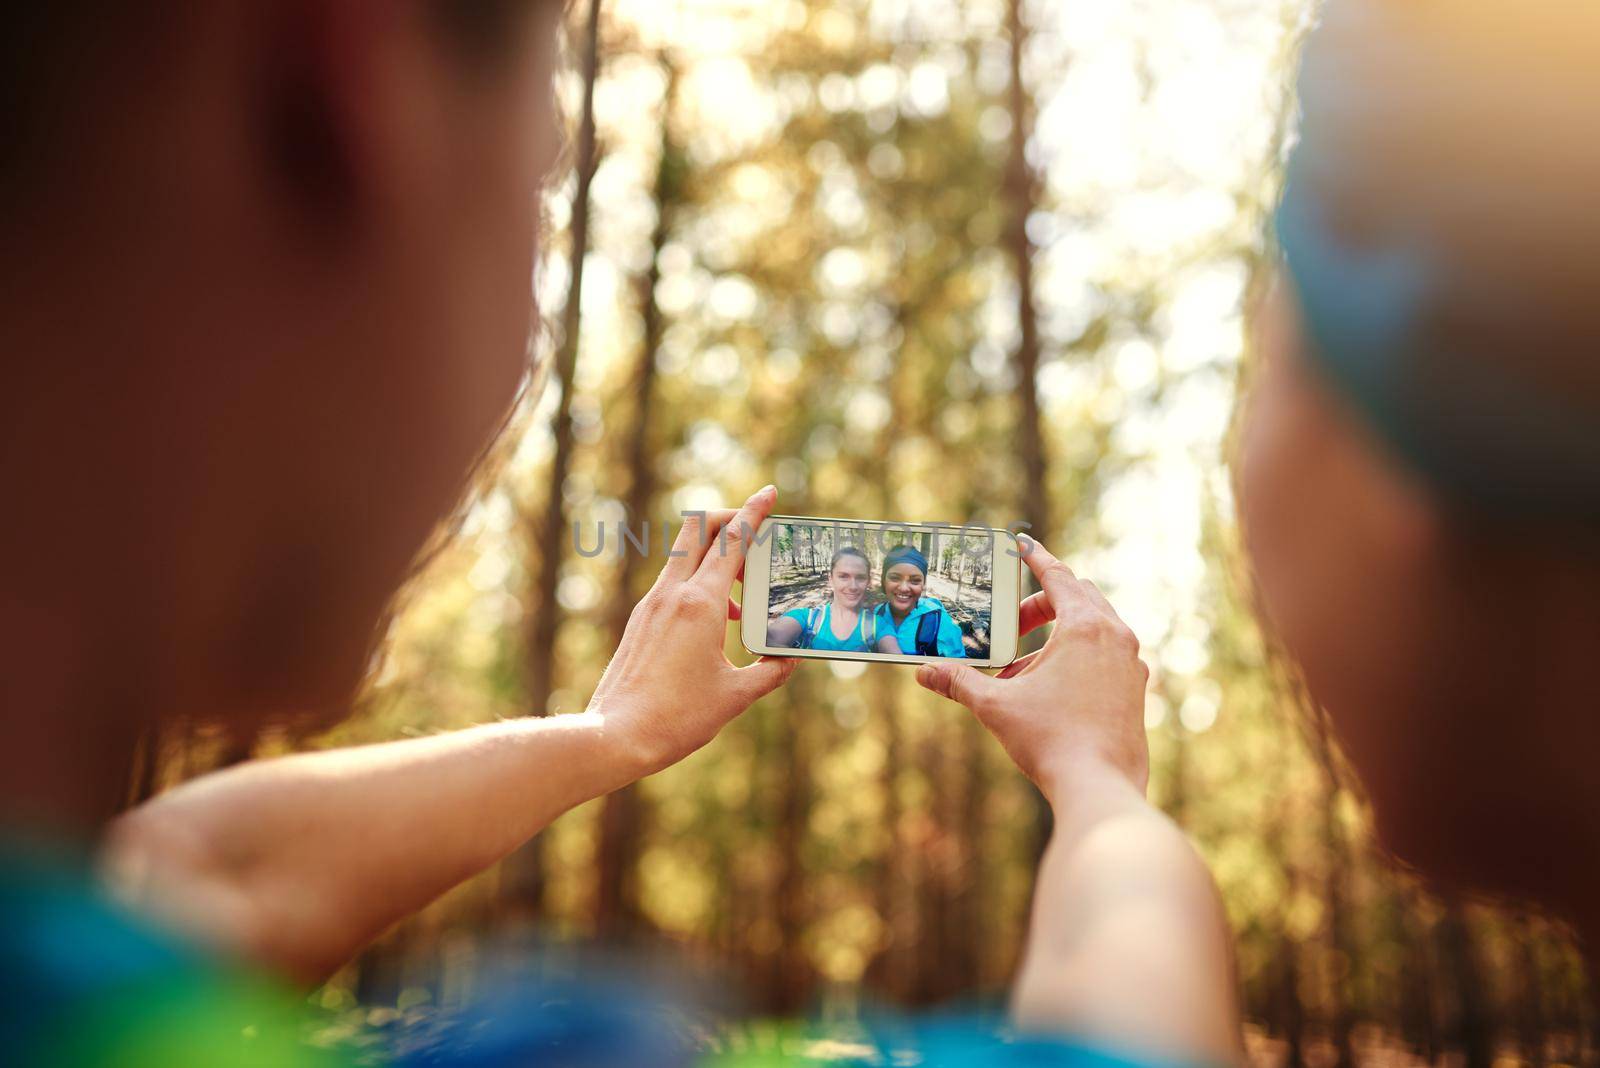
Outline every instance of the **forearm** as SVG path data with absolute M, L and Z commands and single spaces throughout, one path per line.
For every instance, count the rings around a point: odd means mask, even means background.
M 797 621 L 788 617 L 783 617 L 768 626 L 767 633 L 767 646 L 775 648 L 788 648 L 793 647 L 801 636 L 803 631 L 803 626 Z
M 571 807 L 619 788 L 650 769 L 648 758 L 605 730 L 598 716 L 587 714 L 512 720 L 427 738 L 301 755 L 249 764 L 200 779 L 164 796 L 121 819 L 109 838 L 107 856 L 113 879 L 137 903 L 197 929 L 197 933 L 309 982 L 322 978 L 388 927 L 506 855 Z
M 1240 1052 L 1235 986 L 1227 921 L 1208 871 L 1180 831 L 1145 801 L 1142 793 L 1124 774 L 1098 764 L 1084 763 L 1056 778 L 1048 791 L 1057 823 L 1038 875 L 1027 947 L 1012 1001 L 1016 1024 L 1033 1031 L 1061 1031 L 1118 1046 L 1213 1063 L 1237 1062 Z
M 298 756 L 240 766 L 177 789 L 119 820 L 108 835 L 104 864 L 113 885 L 135 903 L 306 982 L 323 978 L 387 928 L 522 844 L 566 810 L 677 761 L 709 742 L 728 721 L 790 677 L 796 660 L 768 659 L 737 669 L 724 654 L 731 591 L 750 539 L 772 508 L 776 490 L 769 486 L 751 497 L 742 510 L 703 514 L 685 523 L 655 584 L 631 613 L 623 639 L 583 714 L 501 722 L 437 737 Z

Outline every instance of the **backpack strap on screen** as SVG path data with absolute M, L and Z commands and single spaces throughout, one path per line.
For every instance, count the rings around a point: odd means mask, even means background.
M 938 655 L 937 646 L 937 638 L 942 612 L 937 609 L 924 614 L 919 621 L 915 642 L 917 655 L 928 656 Z
M 819 606 L 815 606 L 809 609 L 804 625 L 799 648 L 806 649 L 812 649 L 818 631 L 821 618 L 824 610 Z

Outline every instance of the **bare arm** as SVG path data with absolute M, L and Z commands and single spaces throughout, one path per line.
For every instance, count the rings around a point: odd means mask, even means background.
M 792 648 L 799 639 L 803 631 L 803 625 L 798 621 L 787 615 L 768 625 L 766 639 L 768 647 L 777 648 Z
M 1120 1045 L 1220 1064 L 1241 1060 L 1239 1011 L 1227 921 L 1209 873 L 1179 829 L 1146 802 L 1142 792 L 1121 774 L 1104 766 L 1084 765 L 1050 799 L 1057 822 L 1039 870 L 1025 955 L 1012 996 L 1012 1014 L 1018 1026 L 1031 1031 L 1063 1031 Z
M 119 819 L 107 840 L 106 867 L 123 896 L 191 933 L 309 983 L 326 977 L 387 927 L 508 854 L 569 808 L 622 786 L 653 768 L 642 746 L 606 728 L 603 717 L 589 712 L 543 719 L 513 720 L 431 737 L 254 762 L 194 781 Z
M 737 513 L 715 513 L 702 525 L 687 523 L 657 583 L 634 611 L 621 644 L 584 713 L 541 719 L 516 719 L 432 737 L 251 763 L 194 781 L 134 811 L 112 825 L 103 862 L 113 886 L 126 898 L 209 940 L 308 983 L 324 978 L 384 930 L 513 850 L 566 810 L 677 761 L 707 742 L 744 708 L 786 680 L 798 661 L 773 659 L 737 669 L 723 655 L 729 593 L 752 531 L 771 510 L 774 495 L 764 490 Z
M 1028 938 L 1012 998 L 1013 1020 L 1027 1031 L 1061 1032 L 1126 1049 L 1217 1063 L 1237 1062 L 1242 1056 L 1230 938 L 1220 901 L 1209 873 L 1182 833 L 1144 799 L 1149 765 L 1142 717 L 1147 670 L 1137 657 L 1137 641 L 1098 591 L 1035 544 L 1027 559 L 1044 589 L 1022 605 L 1021 632 L 1057 620 L 1045 646 L 993 678 L 962 664 L 935 664 L 919 668 L 919 682 L 970 707 L 1045 794 L 1056 824 L 1038 874 Z

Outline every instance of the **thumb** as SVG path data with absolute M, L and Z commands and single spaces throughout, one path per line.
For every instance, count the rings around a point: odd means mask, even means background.
M 918 669 L 916 677 L 919 684 L 932 691 L 964 705 L 976 711 L 978 705 L 985 704 L 997 685 L 996 681 L 968 665 L 938 664 L 925 664 Z
M 787 657 L 763 657 L 754 664 L 735 670 L 734 675 L 738 689 L 745 704 L 750 704 L 770 693 L 788 681 L 800 663 L 799 658 Z

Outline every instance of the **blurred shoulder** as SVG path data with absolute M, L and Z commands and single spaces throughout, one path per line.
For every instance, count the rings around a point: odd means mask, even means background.
M 0 986 L 26 984 L 27 996 L 0 999 L 0 1028 L 7 1037 L 7 1054 L 20 1064 L 71 1065 L 244 1063 L 269 1063 L 287 1068 L 344 1068 L 353 1063 L 343 1051 L 304 1043 L 312 1025 L 303 1002 L 292 990 L 224 962 L 110 899 L 81 865 L 60 865 L 47 858 L 0 850 Z

